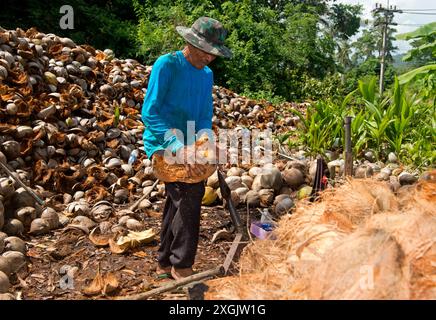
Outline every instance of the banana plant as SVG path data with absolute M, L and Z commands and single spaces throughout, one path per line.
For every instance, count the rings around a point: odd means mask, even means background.
M 434 58 L 436 57 L 436 21 L 422 26 L 415 30 L 414 31 L 397 35 L 397 39 L 402 40 L 413 40 L 412 44 L 414 47 L 405 54 L 402 61 L 408 61 L 419 60 L 420 57 L 428 55 L 432 57 L 426 64 L 401 75 L 399 77 L 400 84 L 412 83 L 416 83 L 418 88 L 422 91 L 424 98 L 432 100 L 433 105 L 436 105 L 435 90 L 436 92 L 436 62 Z

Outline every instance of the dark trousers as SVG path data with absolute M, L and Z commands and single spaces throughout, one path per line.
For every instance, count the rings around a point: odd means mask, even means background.
M 198 245 L 200 222 L 201 201 L 205 191 L 204 182 L 192 184 L 177 182 L 165 183 L 167 197 L 163 213 L 163 217 L 160 236 L 161 242 L 158 252 L 158 262 L 163 268 L 172 265 L 177 268 L 187 268 L 193 266 Z

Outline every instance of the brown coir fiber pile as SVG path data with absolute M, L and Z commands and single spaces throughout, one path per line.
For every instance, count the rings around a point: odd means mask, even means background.
M 240 276 L 228 277 L 209 281 L 206 299 L 436 299 L 436 170 L 414 185 L 401 188 L 398 194 L 394 194 L 385 183 L 372 180 L 352 180 L 339 188 L 325 192 L 318 203 L 300 203 L 293 214 L 282 218 L 276 231 L 277 240 L 256 241 L 245 249 L 240 261 Z

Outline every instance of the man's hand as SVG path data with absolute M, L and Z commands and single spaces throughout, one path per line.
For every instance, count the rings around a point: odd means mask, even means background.
M 178 164 L 184 164 L 186 168 L 187 173 L 191 176 L 199 176 L 205 174 L 207 170 L 207 166 L 213 164 L 221 164 L 227 162 L 227 149 L 221 145 L 217 144 L 205 144 L 200 146 L 192 145 L 186 146 L 178 150 L 176 154 L 176 160 Z

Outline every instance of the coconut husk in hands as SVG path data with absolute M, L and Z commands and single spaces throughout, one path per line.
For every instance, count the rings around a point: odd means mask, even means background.
M 214 159 L 215 157 L 212 146 L 207 135 L 204 135 L 198 139 L 195 144 L 196 152 L 207 160 L 207 164 L 193 164 L 193 166 L 200 166 L 205 169 L 204 173 L 198 176 L 194 176 L 187 170 L 187 166 L 184 164 L 179 164 L 175 163 L 171 164 L 166 161 L 164 154 L 157 152 L 153 155 L 152 159 L 153 173 L 157 179 L 166 182 L 174 182 L 197 183 L 205 180 L 215 172 L 216 166 Z

